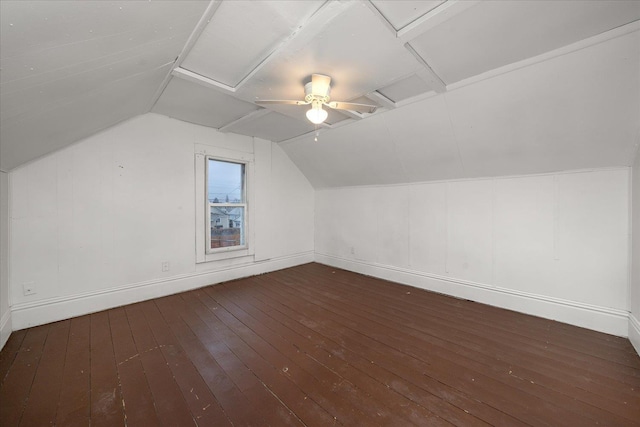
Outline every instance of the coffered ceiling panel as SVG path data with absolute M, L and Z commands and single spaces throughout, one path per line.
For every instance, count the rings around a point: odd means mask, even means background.
M 182 120 L 215 128 L 219 128 L 232 122 L 258 109 L 257 105 L 239 100 L 233 97 L 212 89 L 205 88 L 200 85 L 173 77 L 156 104 L 151 111 Z
M 121 121 L 150 111 L 229 132 L 277 141 L 316 187 L 393 183 L 624 165 L 630 163 L 640 127 L 640 1 L 596 0 L 515 1 L 491 0 L 406 1 L 396 0 L 303 1 L 239 0 L 189 1 L 29 1 L 0 0 L 0 169 L 7 171 Z M 330 110 L 315 142 L 315 127 L 304 116 L 309 106 L 256 105 L 255 100 L 303 100 L 304 86 L 315 72 L 331 76 L 331 100 L 380 105 L 373 115 Z
M 431 87 L 423 81 L 424 80 L 415 75 L 413 75 L 393 83 L 378 90 L 378 92 L 394 102 L 398 102 L 411 97 L 430 91 Z
M 299 99 L 303 93 L 303 86 L 313 72 L 332 76 L 331 100 L 348 101 L 376 90 L 401 76 L 408 75 L 421 68 L 420 64 L 384 26 L 378 16 L 362 2 L 329 2 L 314 15 L 298 36 L 294 38 L 238 91 L 239 95 L 250 94 L 258 99 Z
M 256 1 L 226 1 L 221 3 L 210 22 L 181 66 L 187 69 L 229 86 L 234 87 L 283 42 L 322 5 L 323 1 Z
M 226 131 L 250 136 L 255 136 L 277 142 L 289 139 L 312 131 L 316 128 L 309 121 L 297 120 L 285 115 L 275 112 L 270 112 L 253 119 L 241 122 L 235 125 L 231 125 Z
M 310 124 L 310 123 L 306 117 L 306 113 L 310 107 L 306 106 L 276 105 L 270 105 L 269 111 L 273 111 L 305 123 Z M 328 114 L 327 118 L 324 123 L 329 125 L 333 125 L 349 119 L 348 117 L 338 110 L 324 107 Z M 373 103 L 368 100 L 369 105 Z
M 625 1 L 579 1 L 484 1 L 424 33 L 409 43 L 443 80 L 448 84 L 564 46 L 640 19 L 640 2 L 635 0 Z

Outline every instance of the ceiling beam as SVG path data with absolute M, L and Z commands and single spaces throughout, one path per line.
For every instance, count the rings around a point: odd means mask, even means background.
M 479 3 L 479 0 L 449 0 L 439 5 L 404 27 L 397 30 L 380 10 L 369 0 L 365 3 L 369 8 L 381 21 L 384 25 L 395 37 L 416 59 L 424 68 L 416 73 L 427 84 L 438 93 L 442 93 L 446 91 L 446 85 L 430 66 L 425 59 L 421 57 L 409 43 L 409 41 L 432 28 L 450 19 L 460 13 Z M 395 102 L 391 109 L 396 107 Z
M 370 93 L 365 96 L 369 98 L 381 105 L 383 107 L 387 109 L 393 109 L 397 107 L 397 103 L 392 100 L 388 98 L 384 95 L 378 91 L 374 91 Z
M 423 33 L 451 19 L 456 15 L 461 13 L 478 4 L 480 0 L 448 0 L 420 17 L 396 32 L 396 37 L 405 43 L 417 37 Z
M 207 8 L 198 22 L 195 27 L 174 63 L 174 67 L 179 67 L 193 47 L 217 10 L 221 4 L 222 0 L 211 0 Z M 165 77 L 163 81 L 154 95 L 147 111 L 151 111 L 168 85 L 172 75 L 171 70 Z
M 198 84 L 205 87 L 217 90 L 226 94 L 232 94 L 236 92 L 236 88 L 225 84 L 204 76 L 183 68 L 182 67 L 178 67 L 173 70 L 171 74 L 176 77 Z
M 347 5 L 340 2 L 330 1 L 326 1 L 304 22 L 295 28 L 293 32 L 272 49 L 258 64 L 245 75 L 235 87 L 236 89 L 240 88 L 266 65 L 281 54 L 288 46 L 292 42 L 302 35 L 313 38 L 320 31 L 330 22 L 342 13 Z
M 447 21 L 456 15 L 478 4 L 481 0 L 448 0 L 437 6 L 410 23 L 397 30 L 392 23 L 387 18 L 370 0 L 364 2 L 368 7 L 381 21 L 386 28 L 403 44 L 411 40 L 425 32 Z
M 205 76 L 195 73 L 180 66 L 184 58 L 179 57 L 176 63 L 177 67 L 173 70 L 172 75 L 228 94 L 236 93 L 241 87 L 273 59 L 279 55 L 292 41 L 299 39 L 301 35 L 310 40 L 317 35 L 327 23 L 339 16 L 348 5 L 347 3 L 327 1 L 314 12 L 305 22 L 300 25 L 284 40 L 273 49 L 234 86 L 227 85 Z M 211 6 L 212 10 L 202 28 L 193 42 L 188 49 L 190 51 L 207 24 L 219 6 L 220 1 L 213 1 Z M 217 4 L 216 8 L 212 8 L 213 3 Z
M 200 19 L 186 43 L 183 49 L 177 58 L 175 63 L 176 67 L 180 66 L 195 45 L 207 26 L 222 3 L 222 0 L 211 0 L 209 5 Z
M 365 116 L 365 115 L 354 111 L 346 110 L 339 110 L 340 113 L 347 116 L 352 119 L 359 120 L 363 119 Z
M 276 46 L 234 86 L 228 85 L 203 75 L 191 71 L 180 66 L 181 60 L 176 62 L 177 66 L 173 70 L 171 75 L 202 86 L 209 88 L 245 101 L 253 103 L 254 99 L 243 95 L 241 88 L 263 68 L 293 43 L 305 44 L 317 36 L 324 28 L 326 24 L 342 14 L 346 8 L 354 6 L 352 2 L 326 1 L 289 35 Z M 218 5 L 212 11 L 204 25 L 203 30 L 217 9 Z M 354 118 L 362 119 L 362 115 Z M 189 50 L 194 46 L 190 45 Z M 220 3 L 220 0 L 214 3 Z
M 365 1 L 365 5 L 378 17 L 387 30 L 391 32 L 393 36 L 397 38 L 397 29 L 393 25 L 379 9 L 375 5 L 371 0 Z
M 446 85 L 419 53 L 407 42 L 404 46 L 415 58 L 415 59 L 424 67 L 415 74 L 420 78 L 438 93 L 443 93 L 447 90 Z
M 402 100 L 397 103 L 398 108 L 417 102 L 436 96 L 438 93 L 434 91 L 428 91 Z

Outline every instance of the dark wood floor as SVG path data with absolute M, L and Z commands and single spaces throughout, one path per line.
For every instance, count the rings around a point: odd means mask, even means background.
M 640 425 L 640 359 L 626 339 L 395 284 L 316 264 L 311 264 L 15 332 L 0 354 L 0 425 L 5 426 L 83 425 L 272 426 L 480 425 L 621 426 Z

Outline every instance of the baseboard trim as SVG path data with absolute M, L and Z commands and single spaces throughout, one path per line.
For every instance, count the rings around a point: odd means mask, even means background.
M 12 331 L 12 320 L 11 311 L 8 309 L 0 319 L 0 351 L 4 347 Z
M 627 311 L 592 305 L 540 295 L 527 293 L 480 283 L 451 278 L 393 266 L 384 265 L 358 260 L 348 259 L 327 254 L 315 253 L 316 262 L 351 271 L 380 278 L 423 289 L 537 316 L 627 338 L 630 332 L 629 314 Z
M 631 312 L 629 315 L 628 334 L 628 338 L 640 357 L 640 322 Z
M 96 312 L 116 307 L 182 292 L 222 282 L 266 273 L 307 263 L 314 261 L 314 253 L 310 251 L 303 253 L 209 271 L 183 275 L 136 283 L 118 287 L 114 287 L 93 292 L 64 297 L 51 298 L 35 302 L 16 304 L 11 307 L 11 321 L 9 331 L 23 329 Z

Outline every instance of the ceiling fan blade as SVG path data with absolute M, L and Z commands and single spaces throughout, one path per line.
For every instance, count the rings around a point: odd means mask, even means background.
M 282 105 L 305 105 L 309 104 L 308 102 L 301 100 L 256 100 L 255 103 L 259 105 L 279 104 Z
M 341 110 L 346 110 L 355 111 L 363 113 L 371 113 L 375 112 L 378 107 L 373 105 L 355 103 L 341 102 L 330 102 L 327 104 L 331 108 Z
M 312 93 L 321 97 L 328 96 L 331 82 L 331 77 L 325 75 L 317 74 L 312 74 Z

